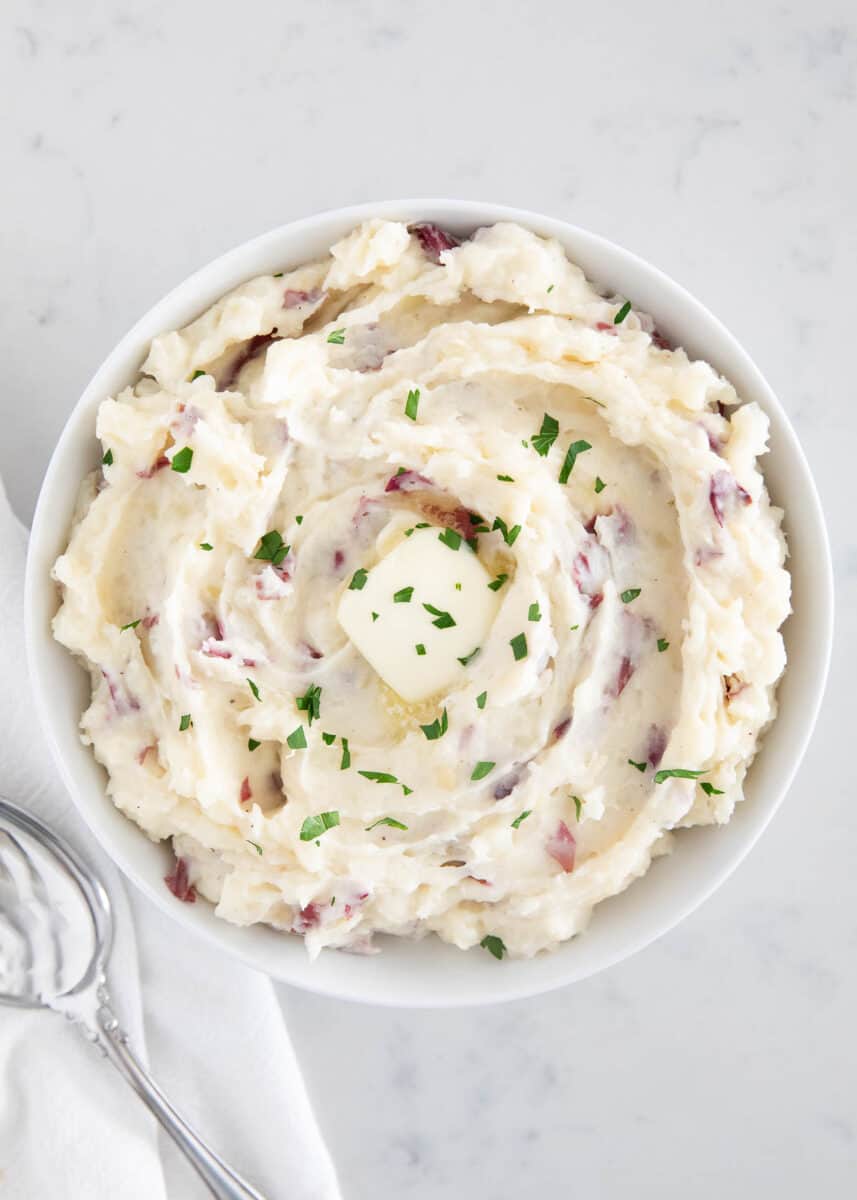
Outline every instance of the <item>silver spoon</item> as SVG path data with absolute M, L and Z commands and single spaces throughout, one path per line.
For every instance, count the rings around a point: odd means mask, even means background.
M 110 1006 L 105 973 L 112 942 L 113 924 L 110 900 L 100 880 L 65 843 L 33 817 L 0 797 L 0 1003 L 29 1008 L 45 1008 L 66 1015 L 87 1039 L 101 1049 L 152 1112 L 218 1200 L 263 1200 L 263 1196 L 229 1168 L 177 1113 L 134 1054 Z

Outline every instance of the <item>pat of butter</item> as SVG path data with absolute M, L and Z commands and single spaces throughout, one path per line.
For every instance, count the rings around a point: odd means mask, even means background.
M 418 702 L 466 680 L 465 668 L 460 662 L 483 644 L 499 607 L 499 595 L 488 586 L 492 578 L 464 541 L 454 550 L 441 539 L 444 530 L 433 527 L 417 531 L 394 547 L 379 563 L 370 569 L 363 589 L 345 589 L 338 607 L 338 621 L 354 645 L 389 687 L 409 703 Z

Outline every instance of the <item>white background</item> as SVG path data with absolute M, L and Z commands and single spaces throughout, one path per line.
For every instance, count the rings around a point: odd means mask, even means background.
M 853 1191 L 857 1153 L 855 1002 L 857 998 L 857 815 L 854 700 L 857 580 L 855 321 L 857 310 L 857 13 L 849 0 L 784 3 L 574 2 L 402 3 L 361 0 L 88 3 L 5 0 L 0 45 L 2 256 L 0 260 L 0 468 L 19 514 L 28 520 L 52 444 L 86 380 L 124 330 L 167 289 L 219 252 L 262 230 L 315 210 L 374 198 L 443 195 L 507 202 L 569 219 L 622 243 L 671 273 L 722 317 L 758 360 L 792 417 L 817 475 L 830 526 L 838 576 L 838 648 L 820 728 L 788 801 L 750 859 L 705 908 L 653 948 L 603 976 L 540 1000 L 465 1013 L 374 1011 L 284 990 L 282 1003 L 349 1200 L 585 1195 L 596 1198 L 841 1197 Z M 271 1113 L 288 1138 L 289 1113 Z

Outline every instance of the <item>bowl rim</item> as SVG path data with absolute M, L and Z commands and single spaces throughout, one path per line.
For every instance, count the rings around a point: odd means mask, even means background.
M 185 927 L 271 977 L 318 994 L 386 1006 L 445 1008 L 511 1001 L 545 993 L 586 978 L 632 956 L 671 930 L 709 898 L 747 856 L 785 798 L 809 743 L 824 694 L 832 651 L 834 590 L 830 545 L 816 484 L 796 434 L 780 402 L 746 349 L 716 316 L 669 275 L 616 242 L 567 221 L 525 209 L 482 201 L 429 198 L 376 201 L 326 210 L 278 225 L 223 252 L 190 274 L 149 307 L 110 350 L 68 414 L 44 474 L 34 514 L 25 575 L 25 640 L 29 673 L 37 712 L 54 762 L 79 813 L 106 853 L 147 897 Z M 753 397 L 772 418 L 800 470 L 800 502 L 807 507 L 806 518 L 815 527 L 818 576 L 814 637 L 816 655 L 812 694 L 804 699 L 802 728 L 777 776 L 777 783 L 755 817 L 755 822 L 734 853 L 668 913 L 630 936 L 582 970 L 573 961 L 558 966 L 551 977 L 490 974 L 484 987 L 446 986 L 424 996 L 405 986 L 400 995 L 349 983 L 346 968 L 340 980 L 314 978 L 314 963 L 304 954 L 297 969 L 285 969 L 282 961 L 273 964 L 265 947 L 240 936 L 247 931 L 217 918 L 200 920 L 195 906 L 176 904 L 164 888 L 156 889 L 129 855 L 118 849 L 60 749 L 44 649 L 53 642 L 50 627 L 36 623 L 40 592 L 55 594 L 55 587 L 45 570 L 46 513 L 54 492 L 64 486 L 66 451 L 94 398 L 105 396 L 102 380 L 132 347 L 147 345 L 154 334 L 147 332 L 159 314 L 195 294 L 200 296 L 197 313 L 212 303 L 201 298 L 209 278 L 234 271 L 239 281 L 258 272 L 239 269 L 255 253 L 284 239 L 294 240 L 328 225 L 354 226 L 373 217 L 477 227 L 501 221 L 515 221 L 545 236 L 557 237 L 571 258 L 568 242 L 583 244 L 597 257 L 622 260 L 622 269 L 646 276 L 668 302 L 681 301 L 707 336 L 719 339 L 722 349 L 740 362 L 744 382 L 738 392 L 743 395 L 751 385 Z M 80 471 L 72 480 L 76 491 L 85 473 Z M 556 961 L 563 947 L 548 956 Z

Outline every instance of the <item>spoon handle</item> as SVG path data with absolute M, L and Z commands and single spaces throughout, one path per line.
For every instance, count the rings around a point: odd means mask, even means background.
M 150 1110 L 191 1164 L 217 1200 L 265 1200 L 264 1196 L 245 1181 L 224 1163 L 176 1111 L 128 1045 L 127 1035 L 122 1031 L 115 1016 L 109 1008 L 102 1004 L 97 1013 L 98 1041 L 108 1057 Z

